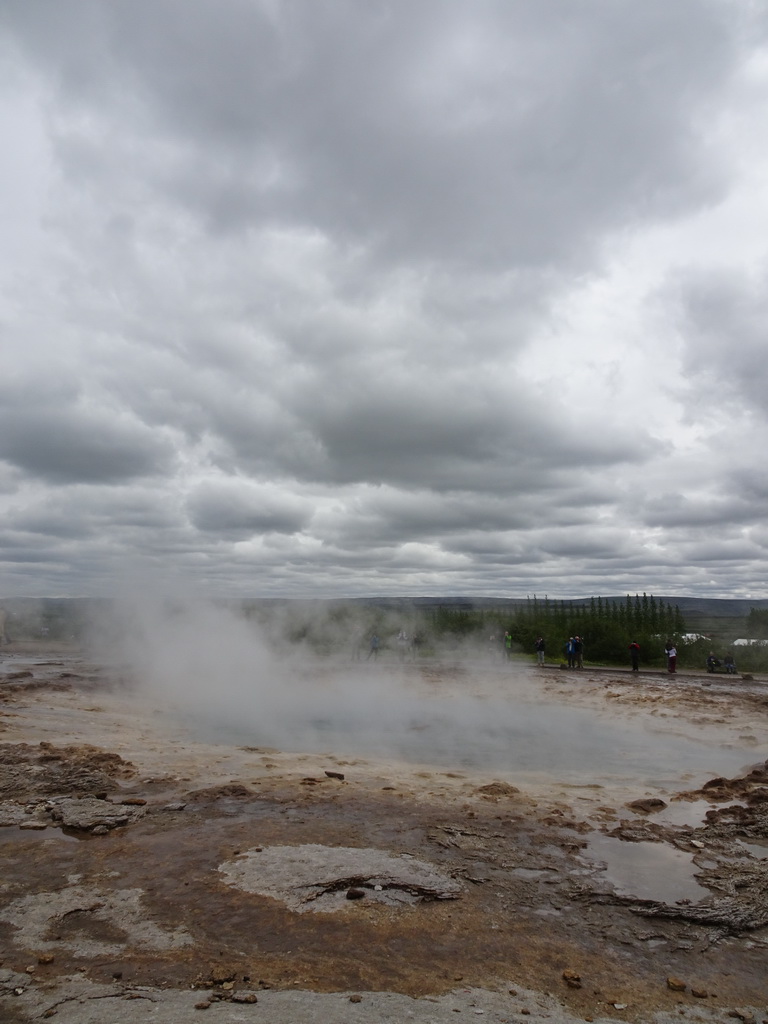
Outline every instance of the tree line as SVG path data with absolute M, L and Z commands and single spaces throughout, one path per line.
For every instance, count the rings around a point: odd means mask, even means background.
M 467 639 L 484 635 L 493 636 L 501 645 L 505 632 L 509 633 L 517 651 L 531 654 L 538 636 L 545 637 L 547 661 L 562 658 L 568 638 L 577 635 L 584 641 L 584 655 L 588 661 L 612 664 L 628 661 L 628 646 L 633 640 L 639 642 L 641 664 L 665 664 L 665 642 L 672 638 L 681 648 L 681 639 L 687 629 L 680 608 L 645 593 L 622 600 L 594 597 L 585 602 L 529 598 L 513 609 L 496 609 L 480 610 L 439 607 L 430 611 L 429 632 L 436 636 Z M 680 658 L 685 661 L 685 650 L 681 649 Z
M 644 593 L 620 600 L 594 597 L 583 603 L 532 598 L 519 608 L 508 630 L 523 650 L 531 651 L 538 635 L 545 638 L 549 659 L 556 659 L 562 654 L 569 636 L 580 636 L 584 643 L 584 656 L 587 661 L 613 663 L 628 661 L 628 645 L 635 640 L 640 646 L 640 662 L 647 664 L 662 664 L 665 660 L 664 646 L 668 638 L 680 645 L 680 639 L 687 630 L 680 608 Z

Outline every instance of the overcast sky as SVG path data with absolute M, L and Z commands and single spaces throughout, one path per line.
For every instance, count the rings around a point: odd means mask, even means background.
M 634 593 L 766 598 L 768 399 L 768 4 L 759 0 L 134 0 L 1 0 L 0 25 L 0 596 L 106 595 L 127 574 L 155 573 L 211 594 L 252 596 L 477 595 L 562 597 Z

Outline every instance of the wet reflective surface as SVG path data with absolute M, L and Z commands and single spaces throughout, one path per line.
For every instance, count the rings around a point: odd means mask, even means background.
M 296 751 L 397 760 L 412 763 L 561 779 L 576 785 L 598 781 L 673 788 L 686 781 L 720 774 L 732 775 L 759 759 L 755 746 L 727 743 L 717 731 L 697 730 L 695 735 L 686 735 L 642 710 L 627 719 L 600 714 L 551 695 L 537 692 L 530 679 L 503 679 L 503 695 L 416 695 L 401 685 L 398 679 L 369 681 L 363 677 L 350 686 L 309 689 L 299 686 L 292 701 L 289 684 L 283 688 L 283 699 L 259 714 L 257 708 L 239 706 L 235 715 L 222 704 L 204 723 L 196 716 L 192 724 L 200 738 Z
M 696 882 L 694 875 L 697 870 L 690 855 L 662 843 L 642 842 L 626 842 L 598 832 L 589 837 L 588 849 L 584 851 L 585 856 L 597 863 L 605 864 L 605 880 L 619 893 L 636 896 L 642 899 L 671 903 L 687 900 L 694 903 L 709 895 L 709 891 Z

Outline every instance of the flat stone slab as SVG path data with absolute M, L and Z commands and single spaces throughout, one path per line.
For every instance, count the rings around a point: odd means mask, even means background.
M 360 896 L 347 894 L 363 892 L 365 899 L 394 906 L 414 904 L 428 900 L 458 899 L 464 886 L 429 863 L 371 848 L 327 847 L 316 843 L 298 846 L 276 846 L 250 850 L 221 865 L 219 870 L 228 884 L 245 891 L 278 899 L 297 912 L 314 911 L 331 912 L 340 910 Z
M 51 812 L 52 818 L 63 826 L 75 829 L 89 831 L 99 827 L 110 829 L 136 819 L 146 812 L 143 807 L 120 805 L 94 798 L 85 797 L 77 799 L 66 799 L 58 802 Z

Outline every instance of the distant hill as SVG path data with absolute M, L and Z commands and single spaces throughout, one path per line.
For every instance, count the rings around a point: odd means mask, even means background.
M 654 595 L 657 599 L 679 607 L 684 617 L 696 615 L 703 615 L 716 618 L 747 616 L 752 608 L 759 609 L 768 609 L 768 599 L 712 599 L 689 597 L 669 597 Z
M 474 609 L 511 608 L 525 605 L 529 598 L 514 598 L 463 596 L 409 597 L 379 597 L 339 599 L 337 603 L 349 603 L 389 608 L 420 607 L 444 607 Z M 768 599 L 722 599 L 670 596 L 654 594 L 655 600 L 679 607 L 683 615 L 731 618 L 747 616 L 751 608 L 768 609 Z M 605 596 L 595 594 L 594 599 L 600 596 L 603 603 L 624 603 L 627 595 L 613 595 Z M 593 597 L 570 599 L 568 603 L 578 606 L 588 605 Z M 563 599 L 550 597 L 552 603 Z M 539 601 L 545 600 L 545 596 L 537 595 Z M 635 593 L 629 595 L 634 599 Z
M 484 596 L 446 595 L 442 596 L 373 596 L 358 598 L 295 599 L 287 598 L 265 598 L 231 599 L 215 602 L 221 606 L 268 610 L 283 607 L 319 606 L 373 608 L 397 613 L 434 608 L 471 611 L 510 610 L 525 606 L 529 598 L 516 598 Z M 81 598 L 0 598 L 0 605 L 7 613 L 7 632 L 9 636 L 68 638 L 79 635 L 95 609 L 103 608 L 109 601 Z M 768 599 L 723 599 L 654 595 L 656 601 L 679 607 L 688 628 L 715 634 L 742 629 L 739 619 L 746 619 L 751 609 L 768 609 Z M 624 603 L 627 595 L 600 596 L 602 603 Z M 588 605 L 592 597 L 568 600 L 574 607 Z M 563 599 L 537 595 L 537 600 L 557 602 Z

